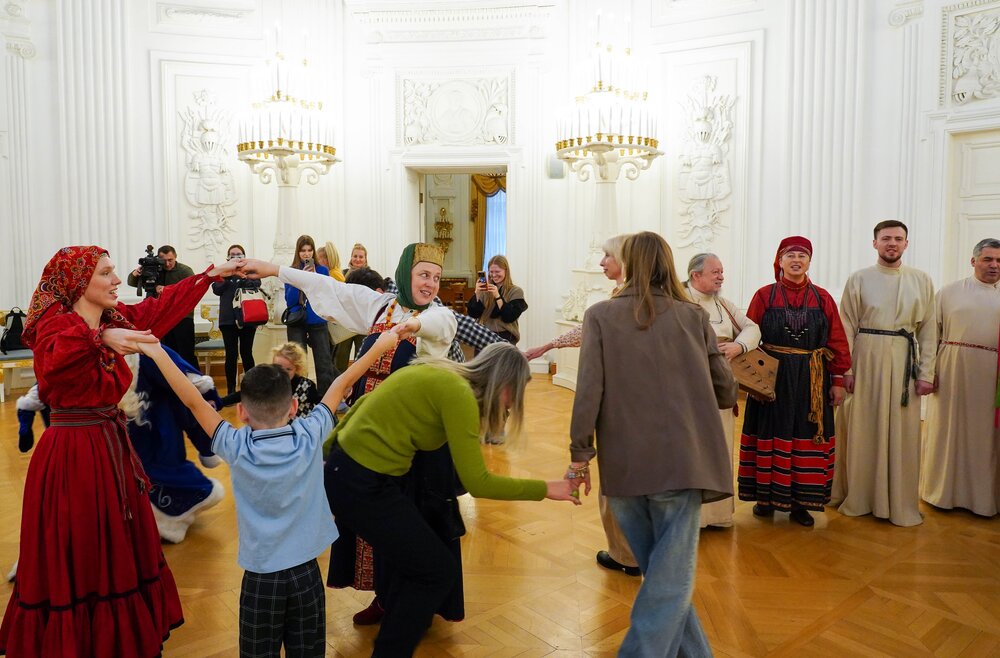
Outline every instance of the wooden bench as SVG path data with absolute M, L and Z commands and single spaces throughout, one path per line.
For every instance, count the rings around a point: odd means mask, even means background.
M 6 372 L 8 369 L 12 371 L 16 369 L 23 368 L 33 369 L 33 354 L 31 350 L 26 349 L 22 350 L 14 350 L 4 354 L 0 353 L 0 403 L 4 403 L 6 399 L 7 385 Z

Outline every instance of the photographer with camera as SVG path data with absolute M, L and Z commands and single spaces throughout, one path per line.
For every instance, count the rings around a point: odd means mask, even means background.
M 128 275 L 127 284 L 145 291 L 145 296 L 158 297 L 165 286 L 174 284 L 194 275 L 193 270 L 188 266 L 177 261 L 176 249 L 169 245 L 160 246 L 156 256 L 152 256 L 152 245 L 147 245 L 147 255 L 139 260 L 139 266 Z M 194 349 L 195 341 L 194 310 L 183 318 L 168 332 L 162 337 L 161 342 L 175 351 L 192 366 L 198 365 Z
M 232 276 L 212 284 L 212 290 L 219 298 L 219 308 L 218 325 L 222 334 L 225 350 L 225 372 L 227 384 L 227 395 L 236 392 L 237 369 L 237 359 L 242 360 L 244 373 L 254 367 L 253 346 L 258 323 L 238 324 L 234 309 L 234 298 L 238 290 L 260 290 L 261 281 Z M 232 244 L 227 251 L 227 260 L 237 260 L 245 258 L 245 250 L 240 244 Z

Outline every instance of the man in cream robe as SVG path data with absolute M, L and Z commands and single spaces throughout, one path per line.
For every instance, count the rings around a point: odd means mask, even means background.
M 718 336 L 720 350 L 730 359 L 758 347 L 761 337 L 759 326 L 747 317 L 735 304 L 719 295 L 724 279 L 723 265 L 718 257 L 708 252 L 693 256 L 688 267 L 688 291 L 693 300 L 708 313 L 710 324 Z M 731 527 L 736 498 L 730 498 L 702 505 L 700 526 Z M 733 453 L 735 419 L 733 409 L 720 410 L 728 448 L 731 457 Z
M 908 244 L 906 226 L 891 219 L 876 225 L 873 244 L 879 255 L 877 265 L 852 273 L 845 286 L 840 312 L 852 353 L 852 369 L 845 376 L 845 387 L 850 394 L 836 419 L 837 459 L 831 500 L 840 503 L 839 512 L 848 516 L 871 514 L 901 526 L 913 526 L 923 522 L 919 509 L 920 396 L 932 392 L 937 335 L 934 319 L 934 286 L 927 273 L 902 265 L 900 259 Z
M 1000 433 L 995 424 L 995 400 L 997 381 L 998 334 L 1000 323 L 1000 240 L 986 239 L 976 245 L 972 260 L 974 275 L 946 286 L 939 291 L 936 300 L 936 315 L 940 338 L 937 363 L 937 387 L 928 404 L 922 460 L 921 496 L 927 502 L 939 508 L 964 508 L 983 516 L 995 516 L 1000 509 Z

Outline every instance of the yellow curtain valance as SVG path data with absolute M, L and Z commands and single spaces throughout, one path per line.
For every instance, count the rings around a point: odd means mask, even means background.
M 485 175 L 475 174 L 470 177 L 473 184 L 480 194 L 486 197 L 490 197 L 496 195 L 500 190 L 506 191 L 506 179 L 505 175 L 499 174 L 489 174 Z
M 473 258 L 473 263 L 482 263 L 484 255 L 486 224 L 486 199 L 495 195 L 501 190 L 506 192 L 506 175 L 488 175 L 472 174 L 470 178 L 470 220 L 474 223 Z

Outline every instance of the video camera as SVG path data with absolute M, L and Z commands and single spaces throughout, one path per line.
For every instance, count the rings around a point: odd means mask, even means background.
M 152 245 L 147 245 L 146 250 L 146 255 L 139 258 L 138 262 L 140 271 L 138 277 L 136 293 L 140 295 L 144 292 L 146 297 L 158 297 L 156 287 L 162 284 L 162 278 L 165 271 L 165 261 L 158 254 L 154 254 L 154 249 Z

